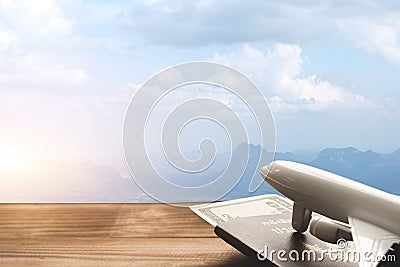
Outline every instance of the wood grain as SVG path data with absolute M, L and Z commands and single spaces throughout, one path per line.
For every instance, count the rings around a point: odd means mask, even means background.
M 188 209 L 161 204 L 0 204 L 0 266 L 250 266 L 254 265 L 247 258 L 225 243 L 214 234 L 213 227 L 206 223 Z

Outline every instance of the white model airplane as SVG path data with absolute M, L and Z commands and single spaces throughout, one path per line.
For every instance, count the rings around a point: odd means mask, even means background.
M 376 266 L 379 262 L 374 261 L 373 256 L 384 256 L 392 246 L 400 241 L 400 198 L 396 196 L 332 173 L 299 163 L 284 161 L 275 161 L 261 169 L 261 174 L 267 183 L 294 202 L 292 220 L 292 227 L 299 232 L 306 232 L 311 221 L 310 230 L 311 234 L 322 240 L 333 243 L 342 238 L 349 240 L 353 239 L 355 246 L 361 257 L 360 266 Z M 320 218 L 311 220 L 313 211 L 334 220 Z

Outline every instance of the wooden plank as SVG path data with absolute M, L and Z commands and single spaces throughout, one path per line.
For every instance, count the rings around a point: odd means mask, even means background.
M 12 239 L 5 242 L 0 242 L 0 265 L 5 266 L 9 264 L 14 266 L 18 265 L 25 266 L 111 266 L 172 266 L 230 266 L 234 264 L 242 265 L 251 263 L 246 258 L 227 245 L 222 240 L 215 238 L 113 238 L 105 239 L 101 238 L 89 239 L 60 238 L 62 239 L 50 239 L 30 240 Z
M 193 213 L 189 209 L 160 204 L 0 204 L 0 266 L 251 266 L 252 262 L 218 238 L 213 232 L 213 228 Z

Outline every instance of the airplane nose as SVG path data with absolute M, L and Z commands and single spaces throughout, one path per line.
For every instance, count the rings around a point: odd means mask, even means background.
M 276 162 L 274 161 L 263 167 L 262 167 L 260 171 L 263 177 L 269 179 L 273 178 L 280 170 L 278 162 Z
M 303 181 L 302 172 L 295 168 L 297 165 L 289 162 L 283 161 L 274 161 L 266 166 L 262 167 L 260 171 L 263 178 L 268 184 L 276 190 L 289 198 L 293 200 L 300 201 L 304 201 L 310 197 L 307 193 L 303 192 Z
M 267 165 L 262 167 L 260 171 L 260 172 L 264 179 L 267 178 L 269 172 L 272 166 L 272 163 L 271 163 Z
M 276 164 L 278 163 L 272 162 L 267 165 L 261 168 L 260 172 L 265 182 L 266 182 L 273 188 L 279 192 L 285 191 L 284 187 L 286 186 L 280 182 L 280 179 L 279 175 L 275 175 L 279 173 L 279 165 Z
M 295 182 L 293 178 L 287 176 L 287 175 L 280 173 L 282 172 L 284 168 L 282 164 L 281 165 L 279 161 L 274 161 L 263 167 L 262 167 L 260 171 L 265 181 L 271 184 L 271 182 L 277 183 L 277 182 L 285 186 L 291 186 Z
M 265 182 L 266 182 L 271 185 L 273 183 L 279 182 L 280 178 L 279 175 L 277 175 L 280 171 L 279 164 L 275 162 L 272 162 L 267 165 L 261 168 L 260 171 L 261 174 Z

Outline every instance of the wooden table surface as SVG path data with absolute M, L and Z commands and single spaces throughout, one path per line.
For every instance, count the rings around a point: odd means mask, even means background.
M 187 208 L 175 207 L 163 204 L 0 204 L 0 266 L 253 266 L 252 262 L 214 234 L 213 227 L 205 222 Z

